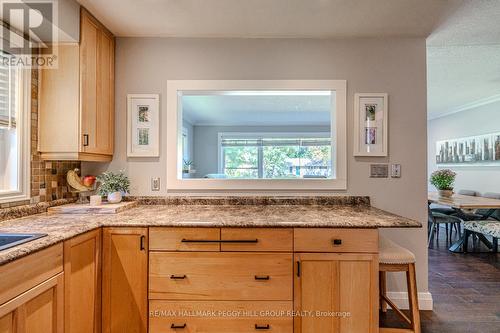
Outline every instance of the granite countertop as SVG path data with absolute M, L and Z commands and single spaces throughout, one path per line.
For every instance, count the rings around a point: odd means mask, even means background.
M 366 205 L 210 205 L 191 205 L 141 205 L 135 208 L 115 214 L 101 215 L 41 214 L 0 222 L 0 233 L 46 233 L 48 236 L 14 247 L 0 251 L 0 265 L 102 226 L 125 226 L 132 227 L 136 226 L 145 227 L 151 226 L 184 227 L 274 227 L 357 228 L 387 228 L 422 227 L 419 222 L 389 213 Z

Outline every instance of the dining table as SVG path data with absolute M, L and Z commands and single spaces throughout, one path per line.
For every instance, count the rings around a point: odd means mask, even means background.
M 454 194 L 450 197 L 441 197 L 438 192 L 428 192 L 428 200 L 429 204 L 436 204 L 449 207 L 456 211 L 455 215 L 463 220 L 470 220 L 471 213 L 478 209 L 487 210 L 485 216 L 490 215 L 495 210 L 500 208 L 500 200 L 498 199 L 489 198 L 478 196 L 471 196 L 456 194 Z M 458 241 L 452 244 L 449 249 L 452 252 L 461 252 L 461 249 L 465 241 L 465 233 L 462 234 Z M 491 242 L 483 235 L 478 235 L 480 241 L 484 243 L 488 248 L 492 248 Z

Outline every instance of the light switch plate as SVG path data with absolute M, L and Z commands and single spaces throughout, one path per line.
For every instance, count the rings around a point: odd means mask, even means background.
M 152 177 L 151 180 L 151 190 L 154 191 L 160 191 L 160 178 L 158 177 Z
M 391 177 L 394 178 L 401 178 L 401 164 L 392 164 L 391 167 Z

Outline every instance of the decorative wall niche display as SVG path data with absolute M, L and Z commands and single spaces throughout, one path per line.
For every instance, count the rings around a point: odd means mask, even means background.
M 487 165 L 491 164 L 500 165 L 500 132 L 495 133 L 454 139 L 443 140 L 436 143 L 436 163 L 439 165 L 447 164 L 468 165 Z
M 127 157 L 159 157 L 159 94 L 127 94 Z
M 354 156 L 388 156 L 388 94 L 384 93 L 356 93 L 354 104 Z

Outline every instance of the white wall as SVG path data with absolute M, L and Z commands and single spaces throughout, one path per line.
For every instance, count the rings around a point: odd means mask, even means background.
M 166 80 L 193 79 L 346 79 L 348 87 L 347 103 L 348 117 L 348 190 L 340 193 L 351 195 L 367 195 L 371 197 L 373 206 L 426 223 L 427 179 L 426 161 L 427 157 L 426 132 L 427 123 L 426 106 L 426 46 L 424 38 L 392 39 L 348 39 L 338 40 L 316 39 L 190 39 L 146 38 L 117 38 L 116 49 L 116 110 L 115 153 L 113 161 L 109 164 L 100 165 L 84 163 L 84 174 L 103 171 L 107 168 L 114 170 L 126 169 L 132 181 L 132 195 L 167 195 L 165 180 L 166 174 L 166 160 L 173 156 L 166 156 L 165 131 L 167 127 L 165 113 Z M 353 145 L 353 98 L 355 92 L 385 92 L 389 94 L 389 158 L 356 158 L 352 157 Z M 159 93 L 161 114 L 160 158 L 126 158 L 126 97 L 127 93 Z M 419 229 L 398 229 L 381 231 L 414 252 L 417 258 L 418 282 L 421 293 L 427 291 L 427 260 L 426 227 Z M 402 164 L 402 179 L 369 179 L 369 164 L 374 163 L 394 162 Z M 150 177 L 162 177 L 162 190 L 156 193 L 150 190 Z M 390 289 L 405 289 L 400 280 L 397 287 L 389 285 Z M 310 194 L 319 194 L 311 188 Z
M 500 132 L 500 102 L 497 102 L 457 113 L 444 117 L 428 121 L 428 170 L 429 174 L 438 169 L 437 168 L 435 156 L 436 154 L 436 142 L 441 140 L 457 138 Z M 456 182 L 455 186 L 456 190 L 465 189 L 475 190 L 482 193 L 489 192 L 495 192 L 500 193 L 500 162 L 497 167 L 493 166 L 455 166 L 451 167 L 457 174 Z M 430 184 L 429 186 L 430 190 L 435 190 Z

